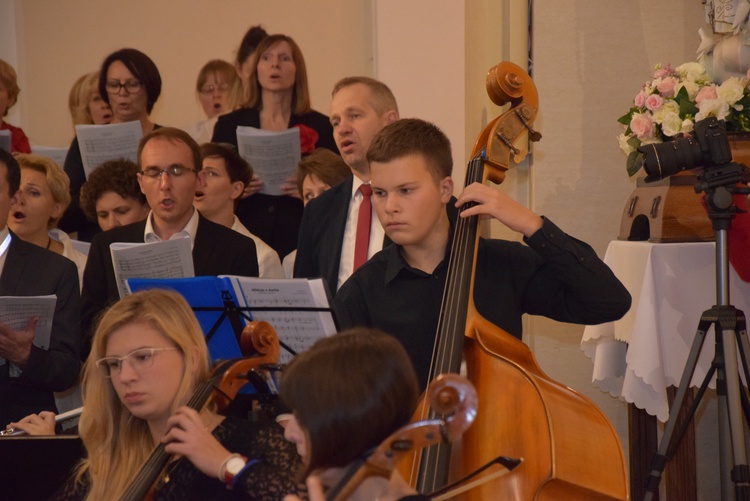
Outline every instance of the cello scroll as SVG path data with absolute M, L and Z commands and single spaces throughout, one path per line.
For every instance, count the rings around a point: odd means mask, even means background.
M 327 492 L 326 501 L 346 501 L 365 479 L 374 476 L 389 478 L 400 461 L 409 453 L 437 443 L 448 442 L 460 436 L 471 424 L 476 416 L 478 403 L 476 390 L 468 380 L 456 374 L 444 374 L 437 377 L 428 387 L 428 396 L 432 410 L 446 417 L 413 422 L 399 429 L 382 442 L 354 474 L 346 477 L 344 483 L 337 486 Z

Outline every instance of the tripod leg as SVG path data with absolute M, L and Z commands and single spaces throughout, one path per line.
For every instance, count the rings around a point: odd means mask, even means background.
M 726 382 L 724 398 L 726 402 L 729 436 L 724 436 L 720 445 L 724 448 L 728 446 L 729 451 L 722 450 L 722 460 L 731 454 L 731 462 L 726 464 L 732 464 L 731 479 L 734 483 L 735 491 L 737 500 L 743 500 L 750 499 L 750 470 L 747 463 L 744 428 L 741 405 L 739 375 L 737 368 L 737 345 L 736 340 L 740 337 L 736 329 L 736 319 L 721 318 L 719 321 L 723 343 L 724 355 L 724 374 Z M 722 494 L 725 495 L 724 486 L 722 481 Z M 726 495 L 731 491 L 727 490 Z
M 660 480 L 668 459 L 669 451 L 675 450 L 678 437 L 674 434 L 680 409 L 682 407 L 685 396 L 689 388 L 706 335 L 711 322 L 703 318 L 709 313 L 707 311 L 701 318 L 683 373 L 670 413 L 659 447 L 652 460 L 651 469 L 645 490 L 644 501 L 651 501 L 658 491 Z M 684 419 L 692 419 L 692 414 Z M 697 401 L 693 404 L 698 406 Z

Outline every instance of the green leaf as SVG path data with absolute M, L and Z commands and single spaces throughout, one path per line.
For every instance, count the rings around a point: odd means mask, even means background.
M 690 117 L 695 116 L 699 111 L 695 103 L 686 98 L 677 101 L 680 108 L 679 112 L 679 116 L 684 119 Z M 683 88 L 681 91 L 685 89 Z
M 624 115 L 617 120 L 619 124 L 620 123 L 626 126 L 629 126 L 633 113 L 638 111 L 638 107 L 633 107 Z
M 632 136 L 626 143 L 634 148 L 636 148 L 640 146 L 641 142 L 636 136 Z
M 628 156 L 626 166 L 628 175 L 632 177 L 634 175 L 640 170 L 643 164 L 643 154 L 637 151 L 632 151 Z

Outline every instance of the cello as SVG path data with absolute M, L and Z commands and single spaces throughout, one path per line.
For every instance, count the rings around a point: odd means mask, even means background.
M 523 457 L 523 463 L 507 475 L 495 477 L 490 468 L 477 476 L 489 480 L 455 498 L 465 500 L 516 499 L 629 499 L 626 467 L 619 438 L 605 415 L 587 398 L 551 379 L 541 370 L 528 346 L 481 316 L 474 305 L 473 294 L 478 243 L 478 216 L 457 218 L 430 376 L 451 372 L 459 373 L 464 363 L 467 376 L 478 392 L 479 410 L 472 426 L 452 444 L 440 444 L 424 450 L 411 461 L 404 461 L 400 473 L 420 492 L 428 493 L 470 475 L 499 456 Z M 476 142 L 467 171 L 465 187 L 476 181 L 501 183 L 512 161 L 521 161 L 525 153 L 519 145 L 527 137 L 537 142 L 542 136 L 533 129 L 539 102 L 534 83 L 525 71 L 513 63 L 503 62 L 489 70 L 485 84 L 492 102 L 501 106 L 510 103 L 510 108 L 486 126 Z M 421 421 L 433 415 L 423 399 L 412 420 Z

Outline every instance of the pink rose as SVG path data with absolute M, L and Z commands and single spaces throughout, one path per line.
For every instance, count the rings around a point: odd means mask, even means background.
M 663 103 L 663 99 L 660 95 L 656 94 L 652 94 L 646 99 L 645 104 L 646 108 L 651 111 L 654 111 L 661 107 Z
M 631 131 L 635 134 L 638 139 L 642 140 L 654 137 L 655 128 L 650 116 L 645 114 L 635 113 L 632 118 L 630 124 Z
M 648 98 L 648 94 L 643 90 L 641 90 L 636 96 L 634 100 L 634 102 L 635 106 L 640 108 L 644 106 L 647 98 Z
M 660 94 L 665 97 L 673 97 L 675 94 L 675 87 L 677 83 L 677 79 L 673 77 L 665 77 L 662 81 L 658 83 L 657 88 Z
M 661 67 L 656 69 L 654 73 L 654 79 L 660 78 L 664 78 L 672 73 L 672 70 L 671 65 L 667 64 L 665 67 L 661 68 Z
M 709 99 L 717 99 L 718 97 L 715 85 L 711 85 L 709 86 L 705 86 L 701 88 L 697 95 L 695 100 L 696 104 L 700 105 L 702 101 Z

